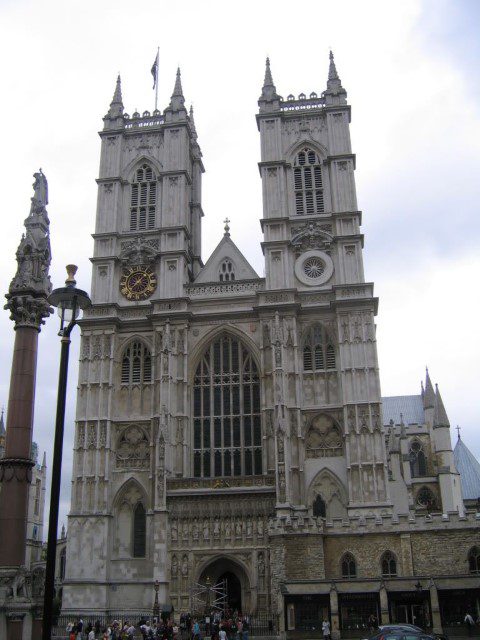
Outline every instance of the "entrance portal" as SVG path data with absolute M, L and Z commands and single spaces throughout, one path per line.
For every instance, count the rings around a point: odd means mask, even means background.
M 226 557 L 222 557 L 214 560 L 202 570 L 198 582 L 204 585 L 209 580 L 211 584 L 216 584 L 225 580 L 227 588 L 226 606 L 233 611 L 237 611 L 243 613 L 253 613 L 252 608 L 256 604 L 251 602 L 250 581 L 244 568 L 233 559 Z
M 227 607 L 233 612 L 235 611 L 242 612 L 242 592 L 240 580 L 234 572 L 228 571 L 219 576 L 218 581 L 225 580 L 227 589 Z

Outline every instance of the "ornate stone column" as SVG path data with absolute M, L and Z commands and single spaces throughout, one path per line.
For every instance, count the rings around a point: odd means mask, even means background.
M 14 321 L 15 337 L 8 405 L 5 456 L 0 461 L 0 529 L 1 533 L 0 556 L 0 600 L 7 609 L 17 609 L 20 604 L 26 605 L 29 601 L 29 577 L 25 569 L 26 529 L 28 505 L 28 492 L 32 474 L 31 444 L 32 440 L 38 337 L 41 326 L 52 311 L 46 298 L 52 290 L 48 273 L 51 259 L 49 232 L 49 223 L 46 207 L 48 200 L 48 188 L 46 178 L 41 171 L 35 174 L 34 195 L 31 200 L 30 214 L 25 221 L 25 231 L 16 253 L 17 270 L 6 295 L 7 301 L 5 308 L 10 311 L 10 318 Z M 9 638 L 17 637 L 25 623 L 9 626 L 7 612 L 7 631 Z

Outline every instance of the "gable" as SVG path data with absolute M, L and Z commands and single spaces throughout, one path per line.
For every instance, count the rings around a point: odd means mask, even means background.
M 229 236 L 225 235 L 210 256 L 204 267 L 197 276 L 194 282 L 198 283 L 217 282 L 222 281 L 259 279 L 258 275 Z M 222 279 L 219 274 L 223 274 Z

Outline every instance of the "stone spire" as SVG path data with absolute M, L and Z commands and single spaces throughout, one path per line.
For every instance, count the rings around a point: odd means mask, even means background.
M 426 377 L 425 388 L 423 396 L 423 409 L 433 408 L 435 405 L 435 393 L 430 378 L 428 368 L 426 370 Z
M 10 284 L 5 307 L 11 314 L 10 319 L 15 322 L 15 328 L 22 326 L 34 327 L 38 330 L 52 311 L 47 299 L 52 289 L 49 273 L 51 257 L 49 230 L 49 221 L 46 206 L 48 202 L 48 183 L 41 169 L 34 176 L 34 194 L 31 200 L 30 214 L 24 222 L 25 230 L 16 253 L 17 265 L 17 271 Z
M 327 84 L 327 88 L 324 94 L 326 100 L 326 104 L 332 105 L 335 104 L 346 104 L 346 98 L 347 94 L 341 83 L 335 64 L 333 52 L 330 50 L 329 57 L 330 60 L 329 65 L 329 70 Z
M 183 93 L 182 85 L 181 80 L 181 72 L 179 66 L 177 69 L 175 83 L 169 106 L 169 110 L 174 111 L 178 111 L 185 110 L 185 101 Z
M 435 386 L 435 394 L 434 417 L 434 427 L 450 427 L 450 425 L 437 384 Z
M 104 119 L 106 121 L 114 121 L 118 119 L 123 119 L 124 107 L 122 98 L 121 83 L 120 73 L 117 77 L 115 89 L 114 93 L 110 107 L 108 112 Z
M 192 133 L 193 138 L 196 140 L 198 136 L 197 135 L 194 118 L 193 104 L 192 106 L 191 104 L 189 112 L 189 116 Z
M 266 62 L 264 82 L 261 95 L 258 102 L 261 111 L 270 111 L 278 109 L 279 107 L 280 96 L 276 93 L 276 88 L 273 82 L 269 57 L 267 57 Z
M 266 62 L 264 82 L 262 89 L 261 99 L 269 101 L 273 99 L 278 98 L 272 76 L 269 57 L 267 57 Z

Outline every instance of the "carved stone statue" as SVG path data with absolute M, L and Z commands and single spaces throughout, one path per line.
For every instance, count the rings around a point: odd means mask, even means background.
M 172 577 L 177 577 L 178 573 L 178 560 L 176 555 L 173 555 L 172 560 L 171 573 Z
M 44 207 L 48 204 L 48 185 L 47 180 L 41 169 L 36 173 L 34 173 L 34 177 L 35 181 L 33 185 L 34 193 L 33 199 L 40 205 Z
M 186 554 L 185 554 L 182 559 L 182 564 L 181 568 L 182 576 L 187 577 L 188 575 L 188 558 Z

